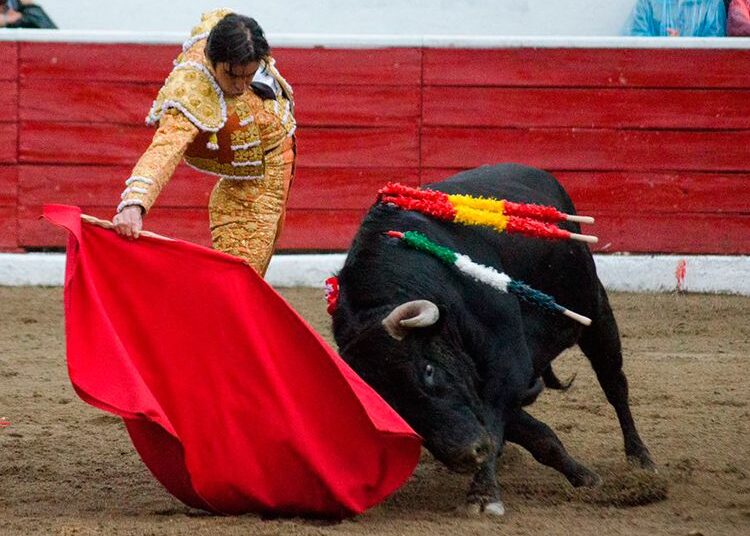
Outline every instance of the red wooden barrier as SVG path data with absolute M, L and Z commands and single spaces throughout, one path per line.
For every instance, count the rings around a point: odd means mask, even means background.
M 21 120 L 43 122 L 83 122 L 134 125 L 143 125 L 149 109 L 161 85 L 157 83 L 142 84 L 115 82 L 104 82 L 84 80 L 44 80 L 23 78 L 20 85 L 19 116 Z
M 601 239 L 596 250 L 604 252 L 628 251 L 646 253 L 662 253 L 689 252 L 693 254 L 710 254 L 718 251 L 724 254 L 746 254 L 750 249 L 750 216 L 743 215 L 729 219 L 720 214 L 695 214 L 688 216 L 681 214 L 660 214 L 638 213 L 634 214 L 589 212 L 596 217 L 596 235 Z
M 555 129 L 516 129 L 433 127 L 425 127 L 422 132 L 421 151 L 422 167 L 471 167 L 491 163 L 508 161 L 525 163 L 546 169 L 663 171 L 670 170 L 709 171 L 742 171 L 748 169 L 748 148 L 750 144 L 750 129 L 738 131 L 648 130 L 610 130 L 577 128 Z
M 15 207 L 17 200 L 17 185 L 18 181 L 17 174 L 17 167 L 10 165 L 0 165 L 0 206 Z
M 13 251 L 17 250 L 18 239 L 17 232 L 17 221 L 16 206 L 0 206 L 0 251 Z
M 20 165 L 19 169 L 18 190 L 19 204 L 23 206 L 39 206 L 45 203 L 62 203 L 107 208 L 112 212 L 115 208 L 121 192 L 125 187 L 124 182 L 130 175 L 131 167 L 126 165 L 120 166 L 43 165 Z M 213 179 L 186 166 L 179 166 L 174 176 L 159 196 L 158 207 L 170 208 L 206 206 L 211 189 L 214 183 Z
M 638 129 L 747 129 L 750 115 L 750 90 L 621 89 L 614 88 L 514 88 L 428 86 L 424 88 L 423 123 L 429 126 L 466 126 L 467 117 L 472 119 L 471 127 L 504 127 L 537 128 L 554 127 Z
M 17 122 L 17 103 L 18 99 L 17 88 L 17 81 L 13 80 L 0 80 L 0 122 Z
M 173 59 L 180 51 L 179 45 L 155 45 L 122 44 L 116 45 L 81 43 L 20 43 L 21 76 L 30 79 L 55 79 L 153 83 L 161 83 L 171 68 Z M 421 81 L 421 51 L 416 49 L 285 49 L 273 49 L 273 54 L 283 75 L 296 85 L 314 84 L 343 85 L 379 85 L 418 86 Z
M 17 219 L 16 215 L 17 205 L 17 167 L 12 165 L 0 165 L 0 250 L 15 250 L 18 244 L 17 229 Z
M 10 123 L 6 123 L 0 122 L 0 164 L 13 164 L 17 162 L 18 128 L 18 124 L 14 122 Z
M 17 161 L 18 109 L 17 104 L 18 96 L 17 92 L 18 78 L 18 44 L 11 42 L 0 42 L 0 105 L 0 251 L 14 251 L 18 248 L 17 225 L 17 167 L 13 164 Z
M 418 167 L 408 168 L 358 168 L 354 167 L 342 168 L 308 167 L 299 169 L 290 193 L 289 207 L 297 209 L 322 209 L 361 210 L 368 207 L 375 202 L 376 192 L 384 183 L 392 180 L 413 186 L 419 186 L 419 171 Z
M 639 87 L 662 88 L 750 88 L 750 72 L 746 66 L 747 51 L 737 50 L 685 49 L 589 49 L 518 48 L 490 50 L 424 49 L 423 83 L 427 85 L 551 87 Z
M 180 51 L 179 45 L 169 45 L 157 46 L 132 44 L 120 45 L 81 43 L 27 43 L 20 43 L 19 59 L 20 63 L 20 73 L 23 80 L 60 80 L 103 81 L 133 83 L 162 83 L 172 67 L 173 60 Z
M 14 42 L 0 42 L 0 58 L 3 58 L 0 62 L 0 80 L 10 80 L 15 81 L 18 77 L 18 44 Z
M 333 87 L 329 85 L 303 85 L 295 87 L 295 96 L 297 103 L 295 110 L 296 118 L 300 124 L 315 126 L 361 126 L 393 126 L 412 127 L 418 124 L 420 117 L 420 91 L 417 85 L 399 87 L 395 86 L 362 86 L 346 85 Z
M 379 186 L 392 179 L 414 185 L 444 178 L 457 171 L 486 163 L 518 161 L 549 169 L 563 182 L 580 211 L 598 217 L 593 232 L 601 237 L 598 251 L 668 252 L 746 254 L 750 251 L 750 126 L 750 75 L 743 50 L 676 49 L 574 49 L 518 48 L 487 50 L 408 48 L 370 49 L 274 49 L 279 67 L 296 90 L 300 158 L 280 247 L 287 250 L 345 250 Z M 99 217 L 111 218 L 125 179 L 153 133 L 142 121 L 180 46 L 176 45 L 56 43 L 0 43 L 0 220 L 0 249 L 62 247 L 64 235 L 37 219 L 44 202 L 72 203 Z M 181 165 L 146 220 L 153 231 L 209 244 L 207 202 L 214 180 Z
M 273 54 L 285 77 L 295 85 L 323 84 L 331 86 L 346 85 L 381 86 L 397 86 L 402 88 L 417 87 L 421 84 L 422 51 L 417 49 L 392 48 L 382 49 L 325 49 L 321 48 L 299 49 L 282 49 L 273 49 Z
M 580 213 L 587 214 L 595 211 L 626 215 L 640 212 L 681 214 L 688 218 L 693 214 L 716 214 L 731 217 L 738 214 L 748 213 L 748 195 L 744 192 L 750 182 L 750 173 L 729 174 L 683 172 L 652 172 L 562 171 L 550 170 L 566 189 Z M 422 184 L 428 184 L 462 171 L 454 168 L 424 169 L 422 176 Z
M 289 209 L 286 216 L 284 231 L 279 246 L 283 250 L 342 250 L 347 248 L 354 233 L 365 214 L 365 209 L 347 210 Z M 147 217 L 148 230 L 200 244 L 210 246 L 207 208 L 177 208 L 155 207 Z M 57 228 L 39 223 L 38 219 L 42 209 L 41 205 L 27 205 L 18 208 L 18 240 L 25 244 L 65 245 L 65 235 Z M 84 212 L 104 219 L 112 218 L 112 207 L 93 207 L 82 205 Z M 310 235 L 316 235 L 315 246 L 311 247 Z M 0 207 L 0 223 L 2 213 Z
M 62 123 L 83 122 L 134 125 L 141 125 L 161 84 L 126 84 L 118 82 L 102 82 L 71 80 L 53 80 L 23 79 L 21 83 L 19 110 L 21 120 Z M 295 86 L 295 96 L 298 102 L 295 115 L 299 122 L 311 126 L 392 126 L 405 125 L 412 126 L 418 123 L 420 111 L 420 94 L 418 86 L 404 88 L 372 86 L 338 86 L 334 92 L 330 86 L 322 85 Z M 0 105 L 7 104 L 11 110 L 15 105 L 15 82 L 0 82 Z
M 112 212 L 116 206 L 131 168 L 127 166 L 33 165 L 20 165 L 18 169 L 18 202 L 24 206 L 40 206 L 45 203 L 57 203 L 106 208 Z M 419 184 L 419 168 L 392 168 L 385 172 L 379 168 L 320 168 L 299 168 L 290 193 L 289 207 L 296 209 L 363 209 L 375 201 L 377 191 L 386 181 L 393 180 L 414 186 Z M 213 178 L 185 166 L 180 166 L 172 179 L 161 192 L 156 206 L 163 208 L 196 207 L 205 207 L 215 182 Z M 15 204 L 16 194 L 15 166 L 0 167 L 0 204 Z
M 145 126 L 136 126 L 99 123 L 74 123 L 23 121 L 19 152 L 20 162 L 26 164 L 85 164 L 94 165 L 103 163 L 133 165 L 149 144 L 153 130 Z M 405 127 L 345 128 L 325 128 L 311 127 L 300 131 L 298 137 L 299 153 L 298 162 L 299 166 L 384 167 L 418 166 L 418 132 L 416 126 Z M 0 161 L 5 155 L 0 148 Z M 7 158 L 16 156 L 9 151 Z

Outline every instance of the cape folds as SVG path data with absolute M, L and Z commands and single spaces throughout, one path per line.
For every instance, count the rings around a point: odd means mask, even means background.
M 228 515 L 249 512 L 340 517 L 357 514 L 385 499 L 408 479 L 419 459 L 421 439 L 369 386 L 368 387 L 277 293 L 240 259 L 186 242 L 145 237 L 130 242 L 111 231 L 83 222 L 78 207 L 47 205 L 43 214 L 48 220 L 69 230 L 65 284 L 65 307 L 68 369 L 71 381 L 79 396 L 91 405 L 123 417 L 135 448 L 154 475 L 172 494 L 190 506 Z

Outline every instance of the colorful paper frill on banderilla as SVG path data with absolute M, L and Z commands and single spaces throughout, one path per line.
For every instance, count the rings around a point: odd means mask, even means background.
M 422 233 L 415 231 L 388 231 L 388 236 L 398 239 L 411 248 L 428 254 L 438 259 L 447 265 L 455 267 L 463 274 L 500 292 L 513 294 L 520 299 L 543 309 L 560 313 L 586 326 L 591 325 L 591 319 L 570 310 L 556 303 L 553 297 L 535 289 L 517 280 L 511 278 L 506 274 L 491 267 L 474 262 L 471 258 L 434 242 Z
M 65 314 L 69 375 L 75 389 L 84 401 L 123 418 L 136 449 L 152 473 L 174 496 L 191 506 L 222 514 L 260 513 L 336 517 L 354 515 L 382 501 L 404 483 L 418 463 L 421 439 L 370 387 L 366 385 L 272 288 L 240 259 L 189 243 L 143 236 L 133 241 L 121 238 L 114 232 L 82 221 L 79 208 L 51 204 L 45 207 L 45 218 L 69 231 L 65 285 Z
M 407 210 L 416 211 L 439 220 L 452 222 L 464 225 L 487 226 L 498 232 L 516 233 L 530 237 L 557 240 L 574 240 L 592 243 L 598 242 L 595 236 L 575 233 L 558 227 L 553 224 L 566 221 L 580 223 L 594 223 L 591 217 L 566 214 L 553 207 L 523 203 L 517 203 L 501 199 L 485 198 L 459 194 L 449 194 L 435 190 L 415 188 L 396 183 L 389 183 L 378 191 L 378 201 Z

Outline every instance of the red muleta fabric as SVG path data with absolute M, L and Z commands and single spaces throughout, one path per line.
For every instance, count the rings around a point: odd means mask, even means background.
M 122 417 L 136 449 L 152 473 L 174 496 L 191 506 L 222 514 L 260 513 L 341 517 L 357 514 L 382 501 L 406 481 L 419 461 L 421 439 L 369 386 L 368 387 L 278 294 L 238 258 L 189 243 L 145 237 L 130 242 L 113 232 L 81 221 L 79 208 L 49 204 L 44 211 L 46 219 L 69 230 L 65 284 L 65 306 L 68 371 L 77 394 L 89 404 Z

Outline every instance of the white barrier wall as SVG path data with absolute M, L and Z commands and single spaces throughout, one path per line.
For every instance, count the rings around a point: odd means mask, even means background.
M 750 271 L 750 257 L 724 256 L 710 256 L 640 255 L 630 256 L 594 255 L 599 278 L 608 291 L 647 292 L 673 292 L 679 290 L 690 292 L 750 295 L 750 282 L 746 276 Z M 346 254 L 311 255 L 274 255 L 265 279 L 270 284 L 276 287 L 302 287 L 323 288 L 325 279 L 337 273 L 343 265 Z M 0 286 L 62 286 L 64 281 L 65 254 L 55 253 L 0 254 Z M 677 273 L 681 266 L 684 278 L 678 279 Z
M 268 33 L 368 34 L 427 35 L 588 36 L 619 35 L 636 0 L 293 0 L 283 0 L 259 2 L 224 0 L 209 2 L 197 0 L 39 0 L 61 29 L 171 31 L 186 32 L 199 18 L 201 12 L 218 7 L 227 7 L 256 18 Z

